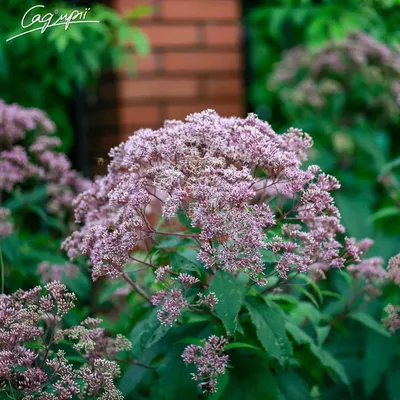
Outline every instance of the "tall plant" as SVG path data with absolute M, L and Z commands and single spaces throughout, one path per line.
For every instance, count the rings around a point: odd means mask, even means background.
M 79 268 L 69 265 L 70 271 L 65 271 L 66 265 L 61 269 L 56 266 L 66 264 L 67 259 L 59 251 L 60 241 L 73 227 L 72 201 L 79 193 L 88 188 L 89 182 L 76 171 L 71 168 L 71 163 L 64 153 L 58 151 L 61 141 L 55 134 L 55 125 L 42 110 L 30 108 L 24 108 L 16 104 L 9 105 L 0 100 L 0 244 L 5 268 L 6 290 L 11 291 L 26 287 L 31 287 L 33 282 L 38 283 L 41 275 L 48 280 L 65 278 L 65 274 L 70 278 L 68 284 L 77 291 L 79 295 L 87 295 L 89 283 L 85 276 L 79 273 Z
M 364 398 L 379 390 L 388 382 L 384 370 L 370 362 L 379 349 L 393 348 L 399 342 L 375 319 L 384 317 L 381 291 L 390 280 L 396 281 L 400 266 L 398 257 L 391 261 L 389 273 L 383 268 L 384 260 L 379 257 L 364 257 L 374 242 L 369 239 L 358 241 L 344 236 L 344 228 L 330 192 L 340 188 L 339 182 L 315 165 L 303 168 L 313 140 L 299 129 L 292 128 L 282 135 L 276 134 L 270 126 L 252 114 L 245 118 L 223 118 L 211 110 L 188 116 L 186 122 L 168 121 L 158 130 L 143 129 L 110 152 L 111 160 L 106 176 L 98 178 L 75 202 L 75 217 L 82 225 L 62 244 L 72 259 L 86 254 L 93 280 L 103 279 L 104 293 L 97 300 L 114 308 L 108 326 L 128 332 L 133 344 L 133 357 L 148 368 L 132 366 L 127 369 L 119 387 L 127 398 L 197 398 L 201 392 L 220 399 L 343 398 Z M 380 351 L 386 369 L 399 362 L 397 354 Z M 390 316 L 386 324 L 395 328 L 397 315 L 389 308 Z M 389 398 L 400 389 L 393 385 L 383 393 Z M 363 360 L 367 363 L 365 376 L 360 376 L 358 367 Z M 121 312 L 115 322 L 115 303 Z M 358 340 L 365 333 L 366 326 L 368 342 Z M 121 296 L 113 305 L 112 294 Z M 344 346 L 357 340 L 352 349 Z

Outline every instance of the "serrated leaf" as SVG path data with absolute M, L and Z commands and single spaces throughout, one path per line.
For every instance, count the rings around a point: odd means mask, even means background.
M 344 368 L 343 365 L 328 352 L 319 347 L 314 344 L 310 344 L 310 349 L 314 355 L 318 358 L 322 365 L 331 369 L 339 378 L 344 384 L 350 387 L 350 381 Z
M 257 336 L 264 348 L 270 356 L 277 359 L 283 366 L 292 353 L 292 350 L 290 342 L 286 334 L 285 327 L 285 322 L 279 312 L 264 301 L 263 299 L 254 297 L 248 297 L 245 303 L 250 315 L 252 322 L 256 329 Z
M 218 271 L 214 277 L 209 288 L 209 292 L 215 292 L 218 302 L 215 307 L 215 312 L 222 322 L 227 332 L 234 333 L 237 325 L 237 316 L 243 304 L 245 287 L 239 283 L 233 275 L 223 271 Z
M 183 270 L 188 271 L 194 271 L 200 273 L 202 269 L 202 265 L 197 259 L 198 252 L 194 249 L 189 248 L 185 248 L 177 252 L 170 253 L 170 264 L 174 271 L 179 271 Z
M 294 323 L 286 321 L 285 325 L 286 330 L 290 333 L 290 334 L 293 338 L 297 344 L 301 345 L 306 344 L 313 344 L 313 342 L 312 338 L 308 336 L 305 332 L 296 325 Z
M 157 310 L 153 310 L 146 318 L 135 326 L 131 332 L 129 336 L 132 344 L 132 348 L 138 357 L 142 351 L 149 348 L 156 343 L 166 335 L 171 328 L 170 326 L 161 325 L 157 317 Z
M 346 372 L 342 364 L 338 361 L 329 353 L 320 347 L 316 346 L 312 338 L 296 325 L 290 322 L 286 322 L 286 328 L 293 338 L 298 344 L 309 345 L 310 350 L 314 355 L 324 366 L 329 368 L 339 377 L 342 382 L 348 386 L 350 386 L 350 382 Z
M 371 316 L 367 314 L 362 312 L 360 312 L 356 313 L 350 314 L 350 318 L 351 318 L 357 321 L 378 333 L 386 337 L 390 337 L 390 335 L 388 331 L 378 322 L 371 317 Z

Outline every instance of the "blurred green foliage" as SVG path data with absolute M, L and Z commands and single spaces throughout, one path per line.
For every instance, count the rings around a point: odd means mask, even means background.
M 382 207 L 387 207 L 390 201 L 384 188 L 377 180 L 390 160 L 396 158 L 400 149 L 400 142 L 397 131 L 399 123 L 391 123 L 384 119 L 378 120 L 377 115 L 359 105 L 349 109 L 348 105 L 375 95 L 368 82 L 349 82 L 351 90 L 341 92 L 323 109 L 310 106 L 290 107 L 290 102 L 282 99 L 290 99 L 290 86 L 282 87 L 272 91 L 268 81 L 287 50 L 300 45 L 312 53 L 324 47 L 327 43 L 343 41 L 351 32 L 364 32 L 393 47 L 400 43 L 400 31 L 398 25 L 400 18 L 400 8 L 397 1 L 351 1 L 274 0 L 260 2 L 250 13 L 247 18 L 250 34 L 250 56 L 253 78 L 249 93 L 250 103 L 258 115 L 284 131 L 289 125 L 302 128 L 312 135 L 316 143 L 316 151 L 310 158 L 312 163 L 320 165 L 325 171 L 338 177 L 344 187 L 335 198 L 342 213 L 344 223 L 350 234 L 357 237 L 372 236 L 378 243 L 380 254 L 389 257 L 398 249 L 398 236 L 392 236 L 400 233 L 397 227 L 400 220 L 396 217 L 389 223 L 373 223 L 370 217 Z M 356 123 L 348 124 L 346 117 L 352 113 L 362 117 Z M 328 76 L 334 81 L 339 77 Z
M 23 106 L 40 108 L 46 111 L 57 125 L 59 134 L 62 139 L 64 151 L 69 148 L 73 140 L 73 134 L 68 112 L 71 102 L 78 90 L 83 90 L 94 84 L 102 71 L 109 68 L 116 68 L 128 64 L 134 69 L 134 58 L 132 54 L 144 55 L 149 52 L 149 41 L 140 29 L 132 25 L 131 21 L 153 11 L 148 7 L 139 7 L 125 17 L 121 17 L 114 9 L 100 4 L 93 4 L 87 14 L 86 20 L 97 20 L 101 23 L 71 24 L 66 31 L 65 26 L 49 27 L 45 32 L 37 31 L 7 41 L 5 40 L 22 32 L 21 19 L 30 8 L 43 2 L 36 0 L 9 0 L 1 4 L 0 12 L 0 91 L 4 100 L 8 102 L 17 102 Z M 30 12 L 25 23 L 30 22 L 34 15 L 58 12 L 52 21 L 56 20 L 58 15 L 70 14 L 74 10 L 85 11 L 84 7 L 67 6 L 66 2 L 48 3 L 45 8 L 36 8 Z
M 311 163 L 315 163 L 339 179 L 343 186 L 335 198 L 348 234 L 359 239 L 368 236 L 376 241 L 370 255 L 380 255 L 388 258 L 400 250 L 400 209 L 399 162 L 400 140 L 398 133 L 398 122 L 391 122 L 356 100 L 364 100 L 373 94 L 374 89 L 367 81 L 361 81 L 356 84 L 348 76 L 324 76 L 335 82 L 348 79 L 349 89 L 336 93 L 326 107 L 319 108 L 308 105 L 291 107 L 291 95 L 296 96 L 292 84 L 283 84 L 271 90 L 270 79 L 288 50 L 300 46 L 313 55 L 329 43 L 342 41 L 352 32 L 364 32 L 394 49 L 400 44 L 400 5 L 398 1 L 384 1 L 336 0 L 332 1 L 292 0 L 265 0 L 252 10 L 247 20 L 250 32 L 250 60 L 254 79 L 248 94 L 253 109 L 263 118 L 282 129 L 292 126 L 305 129 L 315 140 L 315 153 L 311 155 Z M 348 391 L 343 384 L 332 384 L 326 381 L 312 388 L 310 397 L 318 399 L 385 399 L 394 400 L 400 397 L 400 359 L 398 337 L 388 338 L 371 331 L 368 319 L 362 316 L 357 326 L 350 320 L 341 321 L 339 329 L 331 333 L 323 346 L 342 364 L 349 379 L 352 390 Z M 331 282 L 321 289 L 327 293 L 339 292 L 342 300 L 332 301 L 323 308 L 323 313 L 332 313 L 346 299 L 350 299 L 355 290 L 356 283 L 339 275 L 330 276 Z M 391 286 L 384 289 L 384 295 L 370 303 L 365 312 L 378 318 L 382 317 L 381 309 L 389 302 L 399 303 L 399 289 Z M 314 370 L 311 359 L 306 354 L 303 363 L 314 377 L 319 375 L 318 366 Z M 298 71 L 298 80 L 307 78 L 307 71 Z M 311 398 L 297 394 L 287 398 L 296 399 Z M 360 117 L 349 123 L 348 115 Z M 323 325 L 316 328 L 316 334 L 323 332 Z
M 274 97 L 268 90 L 266 84 L 269 75 L 272 71 L 274 64 L 282 59 L 282 52 L 298 45 L 303 45 L 313 48 L 323 45 L 327 40 L 336 39 L 344 39 L 350 31 L 360 31 L 368 33 L 377 38 L 390 43 L 398 43 L 400 38 L 399 24 L 400 14 L 400 8 L 397 0 L 324 0 L 320 1 L 310 0 L 261 0 L 259 6 L 254 7 L 249 16 L 247 22 L 250 30 L 251 64 L 254 81 L 250 89 L 249 98 L 251 104 L 259 115 L 267 119 L 276 120 Z

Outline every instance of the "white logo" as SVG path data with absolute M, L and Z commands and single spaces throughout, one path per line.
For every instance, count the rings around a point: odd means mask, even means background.
M 85 11 L 74 10 L 70 13 L 62 14 L 57 18 L 58 10 L 54 10 L 54 12 L 43 15 L 38 14 L 32 15 L 32 11 L 36 8 L 45 8 L 45 5 L 35 5 L 26 11 L 21 20 L 21 25 L 24 31 L 7 39 L 6 41 L 10 41 L 18 37 L 40 30 L 42 35 L 48 28 L 59 26 L 65 26 L 65 30 L 69 29 L 70 24 L 94 23 L 98 23 L 101 21 L 86 20 L 86 16 L 90 8 L 85 8 Z M 32 29 L 25 30 L 29 28 Z

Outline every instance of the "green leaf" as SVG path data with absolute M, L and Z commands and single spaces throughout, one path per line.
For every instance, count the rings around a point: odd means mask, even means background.
M 394 159 L 385 164 L 380 172 L 380 175 L 384 175 L 388 172 L 395 168 L 400 166 L 400 157 L 398 157 Z
M 344 368 L 342 364 L 329 353 L 316 345 L 311 343 L 310 348 L 312 352 L 324 366 L 331 369 L 339 378 L 344 384 L 350 387 L 350 381 Z
M 87 360 L 83 357 L 78 355 L 76 356 L 68 356 L 66 357 L 68 361 L 77 362 L 82 364 L 86 364 L 87 362 Z
M 72 291 L 80 298 L 87 298 L 87 297 L 91 292 L 91 288 L 92 282 L 87 275 L 81 272 L 83 271 L 79 271 L 73 279 L 70 278 L 66 280 L 66 286 Z
M 279 396 L 276 377 L 269 367 L 269 363 L 265 358 L 261 358 L 254 355 L 248 355 L 241 353 L 239 354 L 233 354 L 230 358 L 230 363 L 232 367 L 229 371 L 229 383 L 226 387 L 220 399 L 225 400 L 278 400 Z
M 102 292 L 98 300 L 100 305 L 101 304 L 102 304 L 110 299 L 113 294 L 119 289 L 125 286 L 127 282 L 123 281 L 115 282 L 108 282 L 107 286 L 106 287 Z
M 342 382 L 348 386 L 350 386 L 350 382 L 346 372 L 342 364 L 338 361 L 331 355 L 320 347 L 316 346 L 312 338 L 296 325 L 290 322 L 286 322 L 286 328 L 293 338 L 298 344 L 305 345 L 309 345 L 310 350 L 314 355 L 321 363 L 324 366 L 331 369 L 338 376 Z
M 329 326 L 325 326 L 323 327 L 317 327 L 316 330 L 317 334 L 317 338 L 319 346 L 322 346 L 326 339 L 331 329 L 331 327 Z
M 175 271 L 179 271 L 183 270 L 187 271 L 189 270 L 194 271 L 199 273 L 203 270 L 201 262 L 197 258 L 198 253 L 195 249 L 189 248 L 185 248 L 178 251 L 170 253 L 170 265 Z
M 304 287 L 293 286 L 293 289 L 300 292 L 301 293 L 311 301 L 313 305 L 317 308 L 320 308 L 320 306 L 315 298 L 310 292 L 303 288 Z
M 233 275 L 223 271 L 218 271 L 214 277 L 209 288 L 209 292 L 214 292 L 219 300 L 215 307 L 215 312 L 222 322 L 227 332 L 234 333 L 237 327 L 237 316 L 243 304 L 245 287 L 240 284 Z
M 163 239 L 159 245 L 156 246 L 161 249 L 166 248 L 173 248 L 177 247 L 181 244 L 182 240 L 182 239 L 176 236 L 168 236 L 164 239 Z
M 257 347 L 247 343 L 237 342 L 233 342 L 235 343 L 231 343 L 226 346 L 225 345 L 225 350 L 229 350 L 239 348 L 247 348 L 252 349 L 263 352 L 262 351 L 261 349 Z
M 154 7 L 147 5 L 140 4 L 132 10 L 127 12 L 124 16 L 129 20 L 135 19 L 139 19 L 150 15 L 154 12 Z
M 177 215 L 179 223 L 186 227 L 187 228 L 191 228 L 191 221 L 189 217 L 187 215 L 185 211 L 181 208 L 178 211 Z
M 396 207 L 392 206 L 390 207 L 386 207 L 379 210 L 373 214 L 371 215 L 370 220 L 374 222 L 378 220 L 395 216 L 399 216 L 400 214 L 400 209 Z
M 204 347 L 204 343 L 201 339 L 194 337 L 187 337 L 189 338 L 184 338 L 179 340 L 178 343 L 190 344 L 194 344 L 195 345 Z
M 300 375 L 293 372 L 286 372 L 278 376 L 278 385 L 280 392 L 280 396 L 279 400 L 311 400 L 310 392 L 310 388 L 308 387 L 306 382 L 302 379 Z
M 154 309 L 144 320 L 140 322 L 134 327 L 129 336 L 131 341 L 133 350 L 136 355 L 139 356 L 143 350 L 149 348 L 156 343 L 166 335 L 171 328 L 170 326 L 161 325 L 157 317 L 157 310 Z
M 285 327 L 286 329 L 290 334 L 293 338 L 297 344 L 301 345 L 308 344 L 312 344 L 314 343 L 311 337 L 310 337 L 301 329 L 298 326 L 291 322 L 286 322 Z
M 391 400 L 398 400 L 400 397 L 400 384 L 399 386 L 400 378 L 400 369 L 398 369 L 394 371 L 387 371 L 386 377 L 386 390 L 388 394 L 388 399 Z
M 185 399 L 197 399 L 197 394 L 196 383 L 191 379 L 190 375 L 191 369 L 185 366 L 181 356 L 182 352 L 182 348 L 178 347 L 169 351 L 163 363 L 159 369 L 159 383 L 160 399 L 168 400 Z
M 135 388 L 149 371 L 150 370 L 137 365 L 130 365 L 125 372 L 118 386 L 119 390 L 123 393 L 124 396 L 128 396 Z
M 24 194 L 17 197 L 15 197 L 4 202 L 4 207 L 8 208 L 12 210 L 16 210 L 26 206 L 30 206 L 33 204 L 37 204 L 45 199 L 47 195 L 47 188 L 44 186 L 40 186 L 29 192 L 24 192 Z
M 336 298 L 342 301 L 344 301 L 344 297 L 341 295 L 337 293 L 330 291 L 324 290 L 320 293 L 324 296 L 329 297 Z
M 250 315 L 252 322 L 256 329 L 257 336 L 264 348 L 272 358 L 276 358 L 282 366 L 292 354 L 292 350 L 290 342 L 286 334 L 284 320 L 279 312 L 271 304 L 267 304 L 263 299 L 254 297 L 248 297 L 245 303 Z
M 313 289 L 317 295 L 320 303 L 321 305 L 323 302 L 323 296 L 321 291 L 317 284 L 308 276 L 304 274 L 301 274 L 296 277 L 299 279 L 301 279 L 307 282 Z
M 294 308 L 290 313 L 295 323 L 299 325 L 305 321 L 309 320 L 314 326 L 318 326 L 321 320 L 322 316 L 321 312 L 312 304 L 303 301 L 298 303 L 297 307 Z
M 347 230 L 348 234 L 359 239 L 373 235 L 373 226 L 369 218 L 372 213 L 371 200 L 362 193 L 354 194 L 351 195 L 343 193 L 338 193 L 335 197 L 337 205 L 342 215 L 342 221 Z M 353 207 L 356 203 L 357 207 Z
M 364 389 L 368 397 L 372 395 L 374 391 L 378 388 L 382 380 L 390 369 L 391 363 L 396 354 L 393 350 L 397 345 L 396 340 L 387 338 L 373 331 L 368 331 L 366 336 L 364 361 L 363 376 L 363 381 Z
M 276 263 L 276 258 L 273 252 L 269 250 L 262 249 L 261 248 L 260 253 L 262 257 L 262 262 L 265 263 Z
M 371 316 L 367 314 L 362 312 L 357 312 L 359 313 L 350 314 L 350 318 L 351 318 L 357 321 L 378 333 L 386 337 L 390 337 L 390 335 L 388 331 L 378 322 L 371 317 Z

